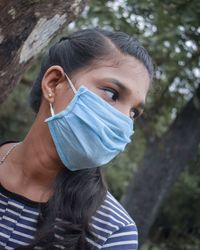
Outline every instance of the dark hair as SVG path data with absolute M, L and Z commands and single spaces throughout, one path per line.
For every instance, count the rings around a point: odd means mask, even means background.
M 54 245 L 62 245 L 64 249 L 73 250 L 79 249 L 83 250 L 87 249 L 91 249 L 89 244 L 86 240 L 87 235 L 91 236 L 89 224 L 91 218 L 102 203 L 106 196 L 107 188 L 103 177 L 101 168 L 88 169 L 72 172 L 65 168 L 56 179 L 54 185 L 54 193 L 48 202 L 45 211 L 40 210 L 40 217 L 37 234 L 33 243 L 28 247 L 23 247 L 19 249 L 32 249 L 36 246 L 42 246 L 46 249 L 55 249 Z M 43 76 L 47 69 L 53 65 L 60 65 L 68 75 L 73 74 L 78 70 L 84 67 L 91 66 L 96 62 L 109 56 L 113 57 L 113 52 L 117 51 L 121 53 L 133 56 L 143 63 L 149 73 L 150 79 L 152 79 L 153 73 L 153 67 L 151 59 L 147 52 L 141 45 L 138 40 L 123 32 L 117 32 L 104 30 L 96 28 L 94 29 L 87 29 L 76 32 L 67 37 L 63 38 L 53 46 L 51 48 L 43 60 L 39 74 L 32 88 L 30 95 L 30 104 L 34 111 L 38 112 L 40 106 L 42 93 L 41 88 L 41 83 Z M 58 233 L 63 237 L 55 238 L 58 228 L 64 228 Z

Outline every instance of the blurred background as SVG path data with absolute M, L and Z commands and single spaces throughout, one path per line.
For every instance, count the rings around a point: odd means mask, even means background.
M 116 158 L 105 170 L 109 188 L 115 197 L 122 202 L 138 225 L 139 234 L 142 250 L 200 250 L 200 181 L 199 112 L 200 106 L 199 95 L 200 73 L 199 47 L 200 39 L 200 2 L 196 0 L 178 0 L 174 1 L 142 0 L 138 1 L 132 0 L 99 1 L 93 0 L 88 3 L 79 17 L 62 30 L 49 46 L 63 36 L 81 28 L 99 27 L 124 31 L 138 38 L 147 49 L 152 57 L 155 65 L 155 75 L 152 88 L 147 99 L 144 115 L 135 122 L 136 131 L 132 143 L 125 152 Z M 8 140 L 23 140 L 34 119 L 35 115 L 28 105 L 28 97 L 32 83 L 37 75 L 42 55 L 40 55 L 30 66 L 14 90 L 1 105 L 0 112 L 0 127 L 1 141 Z

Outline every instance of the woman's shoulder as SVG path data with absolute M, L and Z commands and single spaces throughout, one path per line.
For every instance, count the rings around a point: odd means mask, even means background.
M 118 224 L 119 223 L 125 225 L 127 224 L 134 223 L 134 222 L 130 215 L 129 214 L 116 198 L 108 191 L 107 192 L 106 197 L 104 201 L 100 207 L 97 211 L 97 215 L 96 216 L 99 214 L 104 214 L 104 212 L 107 216 L 107 218 L 110 218 L 115 219 L 113 222 L 113 224 L 115 220 L 117 226 Z
M 92 230 L 92 234 L 96 237 L 95 241 L 88 239 L 97 249 L 112 249 L 111 246 L 114 249 L 130 249 L 134 250 L 137 249 L 138 243 L 138 234 L 136 225 L 134 221 L 122 205 L 116 200 L 112 194 L 108 190 L 106 197 L 104 201 L 95 214 L 92 218 L 91 226 Z

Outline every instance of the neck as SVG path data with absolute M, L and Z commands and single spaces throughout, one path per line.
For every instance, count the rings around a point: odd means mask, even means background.
M 55 179 L 58 173 L 63 169 L 63 165 L 58 156 L 52 139 L 49 131 L 47 123 L 43 122 L 45 118 L 38 118 L 43 116 L 37 116 L 29 132 L 25 138 L 22 143 L 18 144 L 13 152 L 13 156 L 10 160 L 10 165 L 13 166 L 13 172 L 15 172 L 16 180 L 23 188 L 40 187 L 41 190 L 49 190 Z

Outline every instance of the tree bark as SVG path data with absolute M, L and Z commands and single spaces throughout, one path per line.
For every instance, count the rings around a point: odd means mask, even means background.
M 134 219 L 138 227 L 140 246 L 142 245 L 147 238 L 149 230 L 154 221 L 163 202 L 170 190 L 170 189 L 177 179 L 187 166 L 189 162 L 195 155 L 197 153 L 200 140 L 200 85 L 197 91 L 195 97 L 191 99 L 170 127 L 167 133 L 158 141 L 152 143 L 148 148 L 143 159 L 139 165 L 138 170 L 134 175 L 130 182 L 126 192 L 122 199 L 122 203 Z
M 83 9 L 86 0 L 62 0 L 58 1 L 54 0 L 17 0 L 19 1 L 11 0 L 0 0 L 0 104 L 12 90 L 17 83 L 19 82 L 20 78 L 30 62 L 32 61 L 34 57 L 38 55 L 41 51 L 58 32 L 65 25 L 69 23 L 76 18 Z

